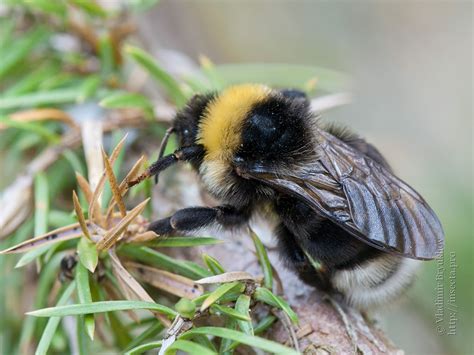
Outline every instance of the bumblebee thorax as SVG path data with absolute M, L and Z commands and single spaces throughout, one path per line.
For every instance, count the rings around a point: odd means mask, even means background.
M 205 149 L 205 160 L 222 160 L 229 161 L 237 150 L 241 142 L 241 134 L 244 123 L 250 112 L 255 105 L 265 100 L 271 94 L 271 89 L 264 85 L 248 84 L 234 86 L 227 89 L 217 96 L 207 105 L 202 118 L 199 124 L 197 143 L 202 144 Z

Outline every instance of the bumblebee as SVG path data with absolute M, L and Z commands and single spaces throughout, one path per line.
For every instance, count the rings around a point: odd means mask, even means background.
M 329 293 L 342 294 L 348 304 L 363 310 L 383 305 L 399 297 L 412 281 L 420 260 L 433 259 L 441 253 L 444 245 L 444 237 L 441 224 L 434 212 L 419 194 L 394 174 L 384 158 L 375 147 L 345 129 L 322 125 L 310 109 L 310 103 L 305 94 L 296 90 L 275 90 L 263 85 L 246 84 L 230 87 L 221 92 L 194 96 L 176 116 L 160 150 L 160 157 L 143 175 L 129 185 L 133 185 L 146 178 L 156 175 L 178 161 L 188 161 L 198 172 L 206 189 L 224 204 L 213 207 L 195 207 L 179 210 L 171 216 L 151 223 L 148 228 L 160 235 L 192 234 L 212 225 L 228 229 L 244 226 L 252 216 L 264 206 L 270 207 L 280 223 L 275 231 L 280 254 L 286 265 L 297 273 L 303 281 Z M 170 155 L 163 156 L 164 147 L 171 132 L 179 137 L 179 149 Z

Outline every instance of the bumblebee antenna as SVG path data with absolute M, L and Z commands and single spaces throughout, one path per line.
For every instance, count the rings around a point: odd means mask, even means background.
M 135 179 L 127 182 L 129 188 L 152 176 L 158 176 L 160 172 L 166 169 L 175 163 L 179 161 L 187 161 L 197 157 L 202 154 L 203 150 L 202 145 L 195 145 L 186 147 L 177 150 L 172 154 L 162 157 L 149 166 L 147 170 Z
M 174 127 L 169 127 L 166 131 L 166 132 L 162 141 L 159 148 L 159 152 L 157 161 L 159 161 L 163 156 L 167 146 L 170 135 L 175 131 Z M 158 175 L 155 175 L 155 184 L 159 183 L 158 182 Z
M 174 127 L 169 127 L 166 131 L 165 135 L 160 145 L 159 150 L 158 160 L 162 158 L 164 154 L 164 152 L 168 143 L 169 138 L 172 133 L 174 133 L 175 129 Z

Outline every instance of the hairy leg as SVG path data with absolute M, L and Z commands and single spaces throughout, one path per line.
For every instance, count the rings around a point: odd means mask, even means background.
M 220 226 L 224 228 L 231 228 L 240 226 L 246 223 L 250 217 L 248 209 L 236 209 L 234 206 L 224 205 L 213 207 L 195 207 L 179 210 L 169 217 L 150 223 L 148 229 L 160 235 L 167 234 L 173 234 L 177 232 L 190 232 L 214 225 Z
M 298 273 L 301 279 L 308 284 L 314 286 L 323 291 L 327 291 L 331 289 L 329 278 L 325 269 L 315 269 L 314 265 L 298 243 L 298 239 L 282 222 L 277 228 L 276 232 L 278 239 L 278 246 L 281 257 L 284 261 L 287 267 Z

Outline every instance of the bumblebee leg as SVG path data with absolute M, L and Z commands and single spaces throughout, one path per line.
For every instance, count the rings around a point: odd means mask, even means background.
M 298 244 L 298 239 L 283 223 L 278 226 L 276 232 L 278 239 L 278 248 L 283 260 L 288 268 L 294 270 L 305 283 L 316 287 L 321 290 L 329 291 L 331 288 L 330 282 L 328 276 L 321 270 L 316 270 L 304 252 Z
M 156 233 L 159 235 L 163 235 L 172 234 L 173 230 L 173 228 L 170 223 L 171 217 L 166 217 L 168 218 L 161 219 L 150 223 L 148 227 L 148 230 Z
M 178 211 L 170 217 L 150 223 L 148 229 L 160 235 L 167 234 L 173 234 L 177 232 L 191 232 L 206 227 L 217 224 L 225 228 L 229 228 L 236 227 L 243 224 L 249 220 L 249 213 L 245 210 L 240 210 L 228 205 L 222 205 L 224 206 L 211 207 L 198 207 L 186 208 Z

